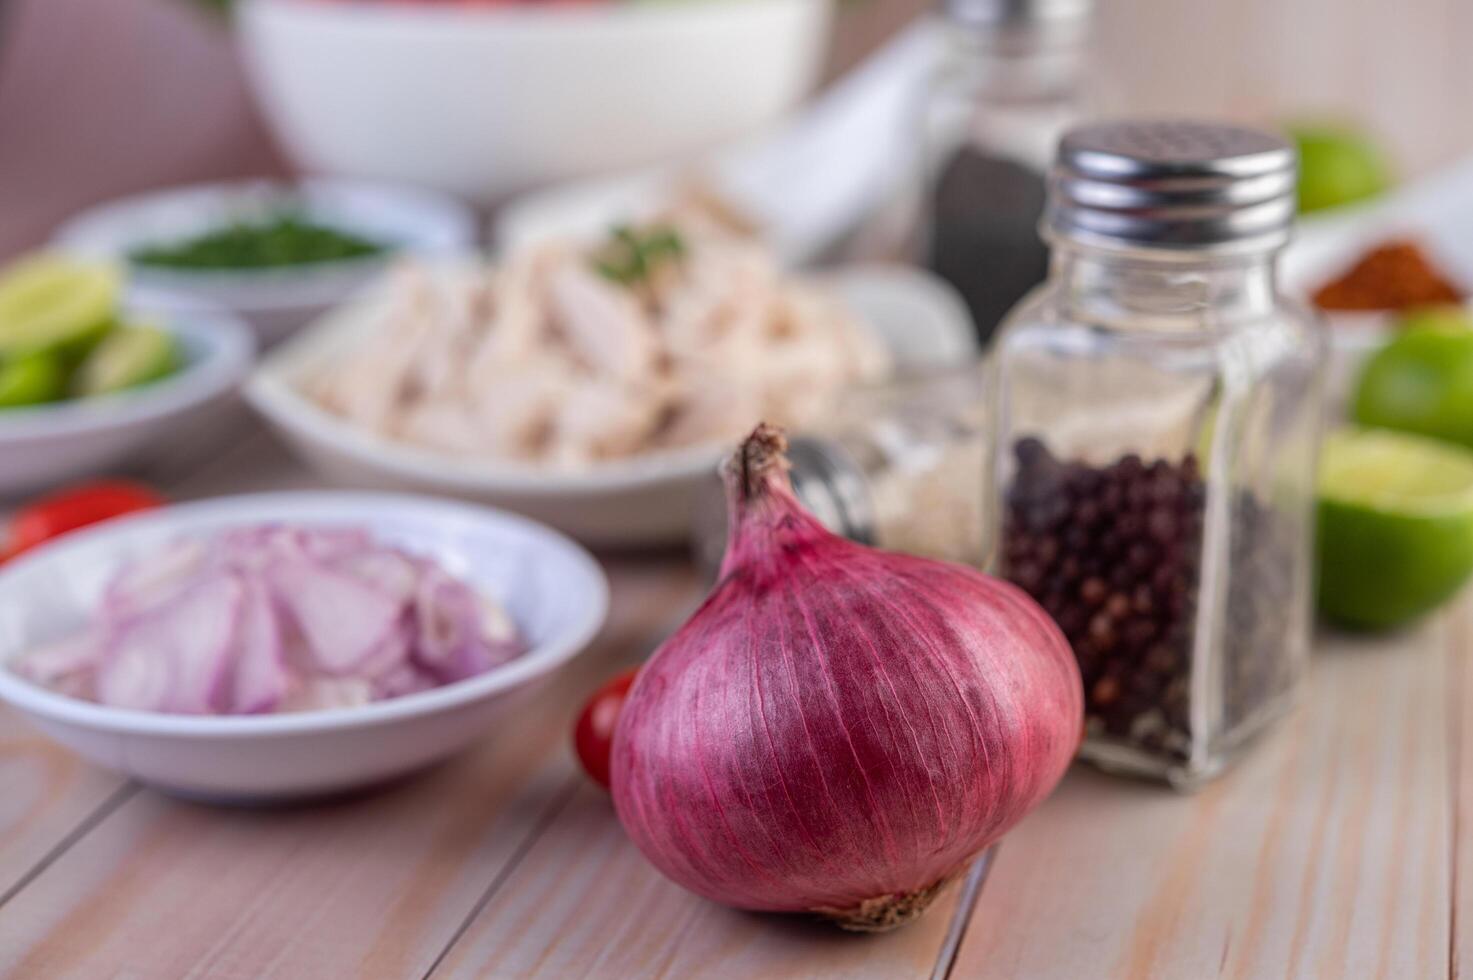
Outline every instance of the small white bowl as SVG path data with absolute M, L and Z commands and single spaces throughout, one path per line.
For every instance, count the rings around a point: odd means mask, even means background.
M 618 170 L 693 154 L 755 131 L 795 106 L 818 79 L 827 45 L 833 0 L 700 0 L 696 2 L 517 3 L 496 5 L 303 2 L 299 0 L 250 0 L 239 7 L 239 27 L 245 62 L 259 102 L 288 154 L 304 169 L 322 173 L 404 180 L 488 204 L 551 181 Z
M 476 239 L 476 218 L 470 210 L 452 198 L 422 189 L 366 181 L 307 179 L 291 185 L 260 181 L 197 185 L 141 194 L 96 206 L 73 217 L 56 231 L 53 241 L 60 248 L 87 257 L 122 262 L 138 247 L 180 242 L 239 219 L 274 213 L 287 206 L 310 220 L 385 244 L 385 253 L 359 258 L 266 269 L 212 270 L 171 269 L 130 264 L 130 285 L 136 293 L 165 308 L 172 298 L 207 302 L 231 311 L 249 323 L 263 346 L 273 344 L 372 281 L 396 255 L 410 253 L 426 255 L 455 254 L 471 249 Z
M 493 503 L 546 522 L 590 544 L 617 547 L 680 543 L 688 537 L 693 504 L 705 481 L 731 447 L 720 443 L 651 452 L 570 472 L 504 460 L 464 458 L 391 440 L 363 429 L 320 407 L 303 390 L 308 381 L 344 352 L 353 349 L 380 326 L 377 295 L 325 317 L 265 360 L 246 385 L 246 398 L 305 462 L 331 479 L 358 486 L 445 493 Z M 964 305 L 950 287 L 929 274 L 897 266 L 856 266 L 830 276 L 828 282 L 853 310 L 884 341 L 902 367 L 936 369 L 977 357 L 974 331 Z
M 327 795 L 388 780 L 440 760 L 481 736 L 511 737 L 494 726 L 509 713 L 513 694 L 555 671 L 585 647 L 601 626 L 607 610 L 607 581 L 589 554 L 560 535 L 534 522 L 485 508 L 419 497 L 325 492 L 300 492 L 239 496 L 173 506 L 84 530 L 20 557 L 0 570 L 0 698 L 29 718 L 41 730 L 95 764 L 175 794 L 221 803 L 259 803 Z M 84 627 L 110 577 L 122 564 L 146 555 L 178 537 L 262 522 L 365 525 L 381 540 L 432 557 L 453 573 L 501 601 L 531 644 L 529 652 L 501 668 L 445 687 L 353 708 L 253 716 L 185 716 L 114 708 L 63 695 L 27 681 L 4 666 L 14 657 Z
M 183 350 L 184 366 L 168 377 L 140 388 L 98 397 L 19 408 L 0 409 L 0 497 L 12 497 L 52 488 L 66 481 L 108 470 L 170 445 L 171 440 L 227 400 L 250 371 L 255 349 L 250 331 L 235 318 L 217 311 L 208 313 L 195 304 L 189 313 L 167 313 L 162 325 L 177 338 Z
M 1469 196 L 1466 192 L 1448 202 L 1455 212 L 1450 225 L 1440 226 L 1415 212 L 1427 210 L 1425 206 L 1403 215 L 1396 199 L 1328 215 L 1306 223 L 1284 254 L 1279 277 L 1286 292 L 1311 306 L 1314 291 L 1345 273 L 1372 248 L 1391 240 L 1411 240 L 1427 251 L 1430 261 L 1466 288 L 1473 280 L 1466 235 L 1460 219 L 1467 216 Z M 1352 411 L 1354 392 L 1366 362 L 1397 335 L 1400 310 L 1378 311 L 1320 311 L 1326 329 L 1328 354 L 1322 388 L 1330 420 L 1337 423 Z M 1473 300 L 1463 305 L 1473 312 Z

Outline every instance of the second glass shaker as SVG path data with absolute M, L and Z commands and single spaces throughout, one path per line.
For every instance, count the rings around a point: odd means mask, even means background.
M 943 11 L 944 52 L 920 112 L 920 150 L 911 251 L 916 259 L 956 287 L 967 303 L 981 339 L 985 344 L 1008 309 L 1046 276 L 1048 251 L 1036 232 L 1045 200 L 1045 177 L 1058 137 L 1080 117 L 1080 93 L 1093 0 L 945 0 Z

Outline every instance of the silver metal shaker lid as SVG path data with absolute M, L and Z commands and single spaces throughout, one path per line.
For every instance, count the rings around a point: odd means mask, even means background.
M 1091 16 L 1095 0 L 943 0 L 944 11 L 952 20 L 974 27 L 1017 27 L 1046 25 L 1083 20 Z
M 1043 223 L 1045 234 L 1104 247 L 1138 246 L 1173 250 L 1246 251 L 1278 247 L 1288 240 L 1296 209 L 1297 154 L 1282 136 L 1239 126 L 1188 121 L 1118 121 L 1092 124 L 1073 129 L 1063 136 L 1050 178 L 1049 201 Z

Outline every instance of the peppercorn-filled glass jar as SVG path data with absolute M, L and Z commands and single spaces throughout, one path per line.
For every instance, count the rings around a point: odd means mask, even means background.
M 919 163 L 915 178 L 918 201 L 911 240 L 914 257 L 956 287 L 966 301 L 982 342 L 989 341 L 1003 315 L 1047 274 L 1048 253 L 1036 230 L 1044 208 L 1046 175 L 1058 139 L 1082 114 L 1080 93 L 1093 0 L 943 0 L 942 29 L 944 52 L 927 89 L 920 114 Z
M 995 497 L 1001 524 L 1000 571 L 1039 600 L 1068 635 L 1086 685 L 1086 757 L 1101 766 L 1193 786 L 1219 772 L 1242 744 L 1285 710 L 1307 664 L 1311 609 L 1312 503 L 1319 425 L 1320 328 L 1309 313 L 1278 295 L 1275 258 L 1289 237 L 1294 212 L 1295 154 L 1283 139 L 1250 129 L 1190 123 L 1109 123 L 1073 129 L 1060 144 L 1043 229 L 1052 247 L 1050 279 L 1006 318 L 996 349 L 998 424 Z

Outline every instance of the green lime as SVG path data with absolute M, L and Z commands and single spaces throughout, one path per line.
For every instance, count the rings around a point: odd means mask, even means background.
M 1372 139 L 1351 127 L 1321 124 L 1290 127 L 1290 133 L 1298 148 L 1300 163 L 1298 191 L 1299 211 L 1305 213 L 1334 207 L 1379 196 L 1392 184 L 1389 168 L 1382 153 Z
M 46 354 L 33 354 L 6 360 L 0 367 L 0 409 L 44 403 L 59 399 L 65 392 L 66 372 L 59 358 Z
M 1432 610 L 1454 594 L 1473 570 L 1473 452 L 1421 437 L 1386 431 L 1346 429 L 1329 437 L 1321 460 L 1318 513 L 1318 601 L 1323 615 L 1339 624 L 1365 629 L 1384 629 L 1404 624 Z
M 1418 307 L 1406 312 L 1397 319 L 1394 327 L 1399 331 L 1429 330 L 1453 332 L 1464 331 L 1473 331 L 1473 319 L 1466 308 L 1454 305 Z
M 1426 435 L 1473 447 L 1473 331 L 1457 327 L 1450 329 L 1414 329 L 1398 335 L 1364 364 L 1352 401 L 1352 417 L 1359 425 L 1387 428 Z
M 124 325 L 105 336 L 80 364 L 72 381 L 72 393 L 79 397 L 112 393 L 153 381 L 168 375 L 176 369 L 180 360 L 177 344 L 172 335 L 155 325 Z
M 121 279 L 113 266 L 80 261 L 56 255 L 42 254 L 18 261 L 0 271 L 0 358 L 36 352 L 60 352 L 71 357 L 85 352 L 113 326 Z

